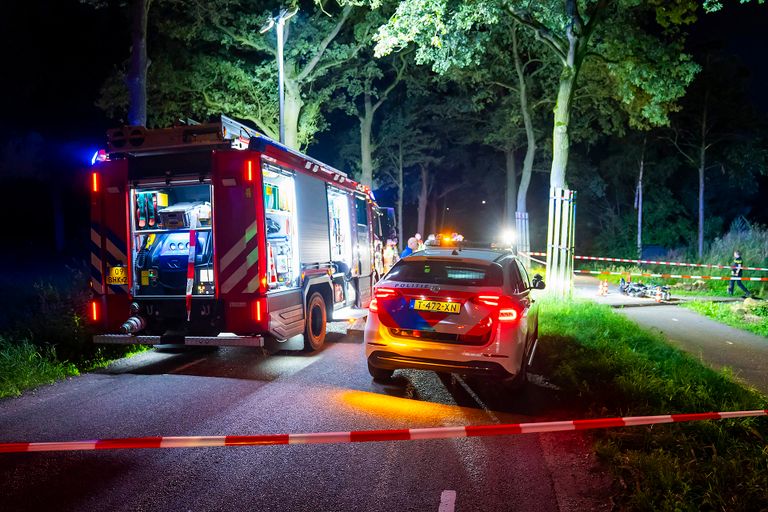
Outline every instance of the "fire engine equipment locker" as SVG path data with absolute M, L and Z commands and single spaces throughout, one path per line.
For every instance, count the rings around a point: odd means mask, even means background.
M 328 238 L 329 228 L 327 212 L 328 208 L 325 182 L 304 174 L 296 174 L 296 183 L 298 218 L 301 241 L 299 248 L 300 261 L 302 265 L 310 265 L 330 262 L 330 250 Z

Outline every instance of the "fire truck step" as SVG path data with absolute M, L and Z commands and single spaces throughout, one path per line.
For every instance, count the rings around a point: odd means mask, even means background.
M 343 307 L 333 312 L 333 317 L 331 321 L 345 321 L 366 318 L 368 314 L 368 310 L 350 307 Z
M 210 336 L 206 337 L 196 336 L 188 336 L 184 338 L 184 345 L 197 346 L 241 346 L 264 347 L 264 338 L 261 336 L 237 336 L 233 334 L 225 333 L 217 336 Z M 161 336 L 137 336 L 117 334 L 94 335 L 94 342 L 98 344 L 132 344 L 155 345 L 161 344 Z

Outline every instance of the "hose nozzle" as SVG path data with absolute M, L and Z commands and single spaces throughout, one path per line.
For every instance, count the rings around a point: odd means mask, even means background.
M 121 332 L 125 334 L 133 334 L 137 333 L 142 330 L 146 327 L 146 322 L 142 317 L 138 316 L 131 316 L 126 322 L 122 324 L 121 328 Z

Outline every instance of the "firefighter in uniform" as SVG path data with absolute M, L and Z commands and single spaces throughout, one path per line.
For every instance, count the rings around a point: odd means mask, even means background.
M 743 260 L 739 251 L 734 251 L 733 261 L 731 265 L 731 277 L 742 277 L 743 269 Z M 728 295 L 733 295 L 734 285 L 737 284 L 744 292 L 743 298 L 749 297 L 750 293 L 741 280 L 730 280 L 728 287 Z

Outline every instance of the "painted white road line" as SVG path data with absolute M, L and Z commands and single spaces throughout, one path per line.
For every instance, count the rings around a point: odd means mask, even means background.
M 726 339 L 726 343 L 730 345 L 733 345 L 734 343 L 734 342 L 727 340 Z
M 450 490 L 444 490 L 441 494 L 441 498 L 439 507 L 438 512 L 454 512 L 455 508 L 456 495 L 456 491 Z
M 199 359 L 182 366 L 175 369 L 174 368 L 173 374 L 178 373 L 188 368 L 206 360 L 206 358 L 201 358 Z
M 676 318 L 672 318 L 672 321 L 678 322 L 679 320 Z

